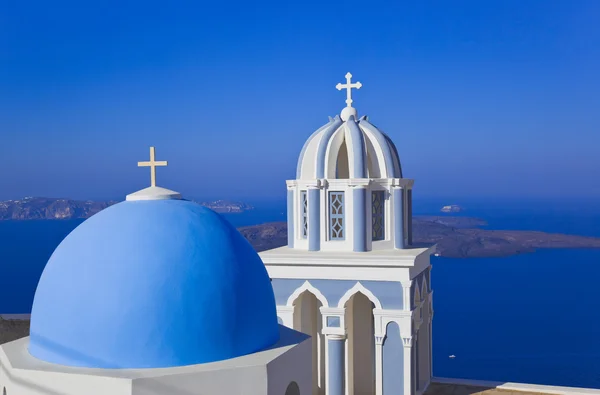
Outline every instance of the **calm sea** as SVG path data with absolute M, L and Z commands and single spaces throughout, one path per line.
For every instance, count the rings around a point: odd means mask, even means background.
M 600 312 L 596 306 L 600 301 L 600 250 L 541 250 L 535 253 L 503 258 L 463 259 L 433 258 L 434 320 L 434 372 L 435 376 L 600 388 Z M 36 285 L 45 263 L 58 243 L 82 221 L 0 221 L 0 313 L 29 313 Z M 415 214 L 439 214 L 439 206 L 446 204 L 459 204 L 467 208 L 463 215 L 487 219 L 490 229 L 521 229 L 576 234 L 600 237 L 600 203 L 591 202 L 457 201 L 415 200 Z M 225 215 L 235 226 L 243 226 L 285 219 L 284 204 L 272 204 L 265 208 L 256 203 L 257 209 L 249 213 Z

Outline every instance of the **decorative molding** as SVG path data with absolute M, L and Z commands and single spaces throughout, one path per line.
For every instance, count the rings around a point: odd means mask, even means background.
M 341 341 L 346 339 L 346 334 L 334 334 L 328 333 L 330 334 L 325 334 L 326 339 L 329 340 L 334 340 Z
M 385 334 L 381 335 L 382 334 L 375 334 L 375 344 L 378 345 L 383 345 L 384 341 L 385 343 L 386 336 Z
M 344 308 L 345 305 L 353 295 L 359 292 L 364 294 L 375 306 L 376 309 L 382 309 L 381 303 L 377 297 L 369 290 L 363 286 L 360 282 L 358 282 L 343 295 L 338 304 L 338 308 Z
M 348 186 L 353 187 L 363 188 L 367 188 L 371 183 L 371 179 L 367 179 L 367 178 L 364 179 L 360 178 L 356 179 L 354 178 L 350 178 L 348 182 Z
M 286 306 L 293 307 L 293 304 L 295 301 L 303 292 L 308 291 L 314 295 L 321 303 L 323 307 L 329 307 L 328 301 L 324 295 L 308 281 L 306 281 L 291 294 L 286 303 Z
M 321 179 L 317 179 L 315 180 L 311 180 L 304 183 L 307 189 L 320 189 L 322 188 L 322 184 Z
M 413 345 L 415 340 L 416 340 L 416 336 L 414 337 L 402 337 L 403 344 L 405 348 L 412 348 Z
M 298 186 L 298 181 L 296 180 L 286 180 L 286 185 L 288 189 L 293 189 Z
M 414 281 L 412 280 L 408 280 L 410 281 L 400 281 L 401 284 L 403 288 L 411 288 L 412 285 Z

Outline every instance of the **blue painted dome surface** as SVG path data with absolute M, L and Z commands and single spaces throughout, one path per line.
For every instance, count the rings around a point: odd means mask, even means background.
M 66 237 L 54 252 L 43 272 L 36 291 L 32 308 L 29 353 L 38 359 L 62 365 L 96 368 L 147 368 L 170 367 L 219 361 L 259 351 L 273 345 L 279 338 L 275 299 L 267 272 L 259 256 L 241 234 L 217 213 L 192 202 L 180 200 L 122 202 L 104 210 L 85 221 Z

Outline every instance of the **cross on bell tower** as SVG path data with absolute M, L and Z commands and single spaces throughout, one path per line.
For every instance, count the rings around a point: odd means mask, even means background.
M 347 100 L 346 98 L 347 107 L 352 107 L 352 103 L 353 101 L 351 95 L 351 89 L 353 88 L 360 89 L 362 86 L 361 82 L 351 83 L 352 74 L 349 71 L 345 76 L 346 80 L 346 84 L 337 83 L 336 87 L 339 91 L 345 88 L 347 91 Z

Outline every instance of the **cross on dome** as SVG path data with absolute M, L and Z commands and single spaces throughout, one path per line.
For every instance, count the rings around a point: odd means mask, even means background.
M 161 166 L 167 166 L 169 162 L 165 161 L 155 161 L 155 147 L 150 147 L 150 160 L 148 161 L 138 162 L 138 167 L 150 167 L 151 173 L 151 186 L 154 187 L 156 186 L 156 167 Z
M 345 88 L 347 91 L 347 100 L 346 98 L 347 107 L 352 107 L 352 102 L 353 102 L 351 93 L 351 89 L 354 88 L 359 89 L 363 86 L 362 85 L 361 83 L 357 81 L 356 83 L 351 83 L 352 74 L 349 71 L 345 76 L 346 80 L 346 84 L 337 83 L 336 87 L 339 91 Z

